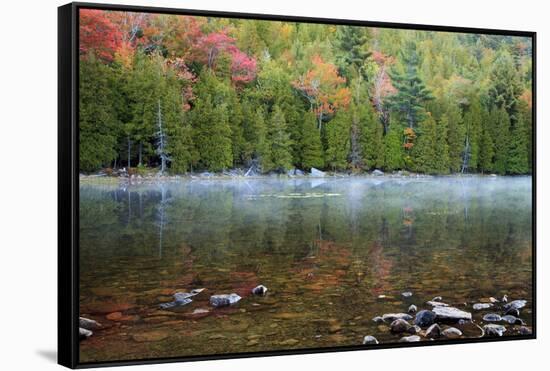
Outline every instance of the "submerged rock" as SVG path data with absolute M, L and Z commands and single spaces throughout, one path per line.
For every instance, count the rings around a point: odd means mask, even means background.
M 266 287 L 262 285 L 259 285 L 252 289 L 252 292 L 254 295 L 263 296 L 267 293 L 268 290 L 267 287 Z
M 520 313 L 518 309 L 513 308 L 509 308 L 511 309 L 506 310 L 504 314 L 507 315 L 511 315 L 517 317 L 519 317 Z
M 443 330 L 442 335 L 447 338 L 457 338 L 461 336 L 462 336 L 462 332 L 458 329 L 454 327 L 450 327 Z
M 168 309 L 183 306 L 188 304 L 192 302 L 192 298 L 200 293 L 206 289 L 201 288 L 199 289 L 194 289 L 189 292 L 178 292 L 173 295 L 174 301 L 167 303 L 163 303 L 158 306 L 162 309 Z
M 418 309 L 414 304 L 411 304 L 408 309 L 408 312 L 411 313 L 416 313 Z
M 363 342 L 364 345 L 377 344 L 379 344 L 378 340 L 373 336 L 369 335 L 368 335 L 364 337 Z
M 447 304 L 439 301 L 435 301 L 431 300 L 433 301 L 429 301 L 425 303 L 434 307 L 446 307 L 449 305 Z
M 502 317 L 499 315 L 495 313 L 490 313 L 483 316 L 483 320 L 489 322 L 498 322 L 502 320 Z
M 473 309 L 476 310 L 480 310 L 487 309 L 493 306 L 493 304 L 489 303 L 477 303 L 473 305 Z
M 512 309 L 514 309 L 518 310 L 522 308 L 526 305 L 527 301 L 525 300 L 515 300 L 503 306 L 505 311 Z
M 87 329 L 81 328 L 80 326 L 79 331 L 79 339 L 82 340 L 87 338 L 93 335 L 93 332 Z
M 522 335 L 530 335 L 532 334 L 532 330 L 529 328 L 525 326 L 521 326 L 518 330 L 518 332 Z
M 506 332 L 506 328 L 504 326 L 495 324 L 489 324 L 484 326 L 485 334 L 487 336 L 496 336 L 500 337 L 503 336 L 503 333 Z
M 79 327 L 88 330 L 92 330 L 101 328 L 102 326 L 100 323 L 94 320 L 83 317 L 79 317 Z
M 210 298 L 210 304 L 215 307 L 220 307 L 233 305 L 234 304 L 241 300 L 241 297 L 235 293 L 231 293 L 233 294 L 228 294 L 212 295 Z
M 432 309 L 438 319 L 445 320 L 457 321 L 462 320 L 466 320 L 471 321 L 472 317 L 471 313 L 463 311 L 457 308 L 453 307 L 447 307 L 439 306 Z
M 414 318 L 410 315 L 405 313 L 386 313 L 388 314 L 383 314 L 382 317 L 383 321 L 388 322 L 392 322 L 397 319 L 401 319 L 406 321 L 411 319 Z
M 408 292 L 404 292 L 403 291 L 402 296 L 407 298 L 412 296 L 413 294 L 412 292 L 406 291 Z
M 311 176 L 316 177 L 325 177 L 326 175 L 326 173 L 322 171 L 312 167 L 311 170 Z
M 416 335 L 410 335 L 412 336 L 407 336 L 403 337 L 398 341 L 400 342 L 416 342 L 420 341 L 420 336 Z
M 412 326 L 406 321 L 402 319 L 396 319 L 390 324 L 390 328 L 391 332 L 396 333 L 410 332 L 408 331 L 414 326 Z
M 377 316 L 372 319 L 375 323 L 380 323 L 384 322 L 384 320 L 381 316 Z
M 416 314 L 414 322 L 417 325 L 421 327 L 427 327 L 431 326 L 434 322 L 436 318 L 436 314 L 434 312 L 427 310 L 421 310 Z
M 525 324 L 523 320 L 514 316 L 510 315 L 506 315 L 501 317 L 502 320 L 510 324 L 523 325 Z
M 507 294 L 506 296 L 505 294 L 501 300 L 502 302 L 506 303 L 508 300 Z
M 441 328 L 437 323 L 433 323 L 426 331 L 426 337 L 433 338 L 437 338 L 441 336 Z

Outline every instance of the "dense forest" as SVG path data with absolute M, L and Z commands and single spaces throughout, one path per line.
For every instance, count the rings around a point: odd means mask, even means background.
M 432 174 L 467 173 L 529 174 L 532 168 L 532 51 L 530 38 L 519 37 L 282 22 L 88 10 L 80 10 L 80 167 L 82 172 L 92 172 L 104 168 L 155 168 L 164 173 L 182 174 L 191 171 L 219 171 L 235 167 L 252 168 L 262 173 L 315 168 L 335 171 L 404 170 Z

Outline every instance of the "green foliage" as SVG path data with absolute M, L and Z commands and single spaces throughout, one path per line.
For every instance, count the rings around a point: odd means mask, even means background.
M 265 172 L 274 170 L 280 172 L 288 170 L 292 167 L 291 145 L 290 135 L 286 132 L 286 123 L 284 114 L 278 105 L 274 105 L 269 122 L 266 141 L 267 149 L 262 155 L 262 170 Z
M 491 114 L 495 135 L 493 136 L 494 142 L 494 152 L 495 150 L 493 170 L 497 173 L 502 175 L 506 174 L 508 163 L 508 153 L 510 149 L 510 118 L 504 107 L 500 107 L 502 108 L 493 110 Z
M 324 167 L 323 150 L 319 131 L 317 128 L 317 123 L 315 114 L 311 112 L 306 112 L 304 116 L 302 132 L 300 136 L 301 141 L 300 146 L 301 160 L 300 164 L 303 169 L 309 169 L 313 167 L 318 168 Z M 326 129 L 329 140 L 329 145 L 327 151 L 327 161 L 331 161 L 328 158 L 336 156 L 335 152 L 340 151 L 343 149 L 334 147 L 345 143 L 339 140 L 337 130 L 341 129 L 336 121 L 336 124 L 333 119 L 330 123 L 331 128 L 327 127 Z
M 339 111 L 335 117 L 326 127 L 326 138 L 327 142 L 326 157 L 327 165 L 334 170 L 342 170 L 347 168 L 347 161 L 350 149 L 350 115 L 348 111 Z
M 360 109 L 361 123 L 361 136 L 360 134 L 361 151 L 364 165 L 370 169 L 384 167 L 383 135 L 383 127 L 371 104 L 368 100 Z
M 400 132 L 394 129 L 390 129 L 384 138 L 384 169 L 389 171 L 402 169 L 404 165 L 403 155 L 402 150 L 402 141 Z
M 415 171 L 431 174 L 445 174 L 449 172 L 449 167 L 448 146 L 446 142 L 447 124 L 447 119 L 444 115 L 438 126 L 432 116 L 428 115 L 425 120 L 421 122 L 419 127 L 421 134 L 416 145 L 413 147 L 413 158 Z

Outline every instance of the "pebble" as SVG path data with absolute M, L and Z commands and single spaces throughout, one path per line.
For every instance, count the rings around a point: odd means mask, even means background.
M 402 296 L 407 298 L 412 296 L 413 294 L 412 292 L 406 291 L 408 292 L 404 292 L 403 291 Z
M 427 327 L 431 326 L 434 322 L 436 318 L 436 316 L 434 312 L 427 310 L 422 310 L 417 313 L 414 321 L 415 325 L 417 325 L 421 327 Z
M 363 343 L 364 345 L 373 344 L 379 344 L 378 340 L 374 337 L 374 336 L 368 335 L 363 338 Z
M 473 309 L 476 310 L 480 310 L 487 309 L 493 306 L 493 304 L 489 303 L 477 303 L 473 305 Z
M 498 322 L 502 320 L 502 317 L 499 315 L 495 313 L 490 313 L 483 316 L 483 320 L 489 322 Z
M 501 337 L 506 330 L 505 326 L 494 324 L 489 324 L 484 326 L 485 334 L 487 336 L 496 336 Z
M 411 304 L 408 309 L 408 312 L 411 313 L 416 313 L 418 309 L 414 304 Z
M 441 328 L 437 323 L 433 323 L 426 331 L 426 337 L 433 338 L 437 338 L 441 336 Z
M 400 342 L 416 342 L 420 341 L 420 336 L 416 335 L 410 335 L 412 336 L 407 336 L 403 337 L 398 341 Z
M 443 330 L 442 335 L 446 337 L 447 338 L 457 338 L 461 336 L 462 336 L 462 332 L 458 329 L 454 327 L 450 327 Z

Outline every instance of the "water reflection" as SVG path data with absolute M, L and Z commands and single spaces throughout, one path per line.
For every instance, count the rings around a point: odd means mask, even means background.
M 154 357 L 358 344 L 364 335 L 372 334 L 382 341 L 394 341 L 398 339 L 370 320 L 381 313 L 405 311 L 411 303 L 421 306 L 436 295 L 442 295 L 449 304 L 470 303 L 484 297 L 504 295 L 529 300 L 523 319 L 530 324 L 531 276 L 531 177 L 431 178 L 427 179 L 347 178 L 343 179 L 218 181 L 203 180 L 122 187 L 81 184 L 80 227 L 81 312 L 114 325 L 81 344 L 82 360 L 128 359 Z M 178 290 L 188 290 L 204 286 L 208 291 L 179 313 L 158 313 L 158 304 Z M 207 301 L 209 293 L 237 292 L 246 298 L 236 307 L 210 313 L 199 319 L 191 316 L 194 309 L 209 309 Z M 248 297 L 251 287 L 260 283 L 268 285 L 270 295 L 262 299 Z M 155 331 L 158 337 L 152 344 L 141 341 L 137 334 Z M 108 321 L 103 317 L 110 312 L 121 311 L 127 321 Z M 402 291 L 414 291 L 411 300 L 400 297 Z

